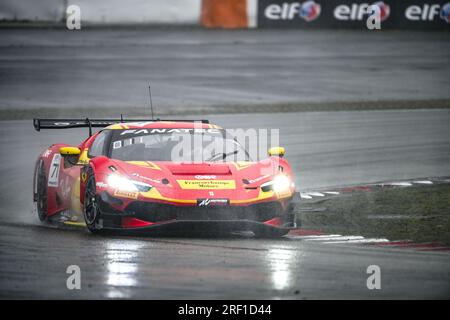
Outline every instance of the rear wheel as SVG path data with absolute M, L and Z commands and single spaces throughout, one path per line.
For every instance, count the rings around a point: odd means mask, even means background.
M 98 223 L 100 216 L 100 211 L 98 197 L 96 194 L 96 186 L 95 177 L 93 172 L 91 168 L 88 168 L 87 173 L 85 193 L 84 204 L 83 209 L 85 222 L 90 232 L 97 233 L 101 230 L 98 227 Z
M 47 182 L 47 178 L 43 161 L 41 160 L 38 167 L 36 177 L 37 181 L 36 186 L 36 205 L 38 216 L 41 222 L 47 220 L 48 204 L 48 195 Z

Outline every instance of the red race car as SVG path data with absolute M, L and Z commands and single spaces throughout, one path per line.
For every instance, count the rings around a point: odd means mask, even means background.
M 136 120 L 62 119 L 34 119 L 35 130 L 88 127 L 90 136 L 76 147 L 61 143 L 52 145 L 41 154 L 36 161 L 33 192 L 38 215 L 41 221 L 55 222 L 69 224 L 85 224 L 92 233 L 109 231 L 157 233 L 197 233 L 216 234 L 245 231 L 251 231 L 258 237 L 276 237 L 284 235 L 291 229 L 296 227 L 294 207 L 300 198 L 295 189 L 293 174 L 287 161 L 283 158 L 284 149 L 280 147 L 271 148 L 266 159 L 256 162 L 251 161 L 247 151 L 223 129 L 204 120 Z M 223 146 L 226 152 L 211 152 L 204 156 L 207 146 L 203 143 L 212 139 Z M 184 139 L 200 138 L 200 143 L 194 146 L 179 142 Z M 92 129 L 101 127 L 100 131 L 92 134 Z M 238 156 L 241 161 L 230 161 Z M 201 157 L 192 162 L 193 156 Z

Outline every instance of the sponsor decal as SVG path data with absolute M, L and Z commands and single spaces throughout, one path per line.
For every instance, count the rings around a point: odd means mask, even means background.
M 229 205 L 229 199 L 213 199 L 208 198 L 204 199 L 197 199 L 197 205 L 200 206 L 225 206 Z
M 440 18 L 447 22 L 445 23 L 450 23 L 450 2 L 442 6 L 440 13 Z
M 182 189 L 235 189 L 235 181 L 233 180 L 177 180 L 177 181 Z
M 132 173 L 131 175 L 133 176 L 141 179 L 144 180 L 151 182 L 160 184 L 161 182 L 161 180 L 154 179 L 144 176 L 143 176 L 138 173 Z
M 267 174 L 269 175 L 264 175 L 254 179 L 250 179 L 246 180 L 250 183 L 248 184 L 252 184 L 258 182 L 267 178 L 271 176 L 273 175 L 271 175 Z
M 271 4 L 266 7 L 264 11 L 264 15 L 267 19 L 272 20 L 292 20 L 298 18 L 300 18 L 308 22 L 312 21 L 316 19 L 320 16 L 321 10 L 321 5 L 313 1 L 307 1 L 302 3 L 298 2 L 287 3 L 277 4 Z
M 321 5 L 312 1 L 305 1 L 301 6 L 299 16 L 308 22 L 312 21 L 316 19 L 320 16 L 321 10 Z
M 153 134 L 157 134 L 186 133 L 206 133 L 221 134 L 222 130 L 218 129 L 208 128 L 210 129 L 200 128 L 154 128 L 152 129 L 131 129 L 125 130 L 120 133 L 121 137 L 123 135 L 136 135 Z
M 425 3 L 420 5 L 411 5 L 406 8 L 405 12 L 405 16 L 407 20 L 414 21 L 434 21 L 438 16 L 449 24 L 450 7 L 450 3 L 447 3 L 441 6 L 440 4 L 432 3 L 434 4 L 429 3 Z
M 76 126 L 81 126 L 86 125 L 86 121 L 75 121 L 73 122 L 54 122 L 50 124 L 57 127 Z M 91 121 L 89 122 L 93 125 L 105 125 L 103 126 L 111 125 L 115 123 L 115 121 Z
M 450 25 L 450 0 L 350 0 L 258 0 L 258 27 L 302 27 L 325 28 L 360 28 L 377 29 L 381 28 L 381 22 L 383 29 L 447 29 Z M 372 25 L 377 27 L 369 27 L 368 21 Z
M 117 190 L 115 190 L 114 195 L 115 196 L 127 198 L 133 199 L 137 199 L 139 194 L 139 192 L 132 192 Z
M 380 14 L 381 22 L 385 21 L 389 16 L 390 14 L 390 6 L 381 1 L 372 4 L 378 6 L 380 10 Z
M 87 177 L 87 173 L 84 171 L 82 171 L 81 174 L 81 180 L 83 183 L 86 182 Z
M 216 179 L 216 176 L 214 175 L 195 175 L 194 178 L 200 180 L 204 179 L 207 180 L 212 180 Z
M 371 4 L 367 3 L 353 3 L 348 5 L 344 4 L 339 5 L 335 7 L 334 12 L 334 16 L 337 20 L 344 21 L 360 21 L 365 20 L 367 16 L 371 14 Z M 372 4 L 379 7 L 380 11 L 381 21 L 385 21 L 389 17 L 390 13 L 390 6 L 386 4 L 383 1 L 379 1 Z
M 59 183 L 60 164 L 61 156 L 60 154 L 55 154 L 53 157 L 49 170 L 48 181 L 48 186 L 51 187 L 58 187 Z

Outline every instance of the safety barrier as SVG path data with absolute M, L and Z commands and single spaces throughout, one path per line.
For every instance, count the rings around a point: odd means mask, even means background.
M 381 29 L 441 29 L 448 30 L 450 26 L 450 0 L 409 0 L 405 1 L 395 0 L 374 1 L 354 0 L 308 0 L 304 1 L 282 0 L 129 0 L 110 0 L 106 1 L 94 0 L 2 0 L 0 7 L 0 21 L 26 21 L 63 22 L 65 18 L 65 9 L 70 5 L 80 6 L 82 22 L 89 24 L 148 24 L 171 25 L 198 25 L 208 28 L 289 28 L 303 29 L 312 28 L 365 28 L 373 4 L 377 5 L 380 10 Z

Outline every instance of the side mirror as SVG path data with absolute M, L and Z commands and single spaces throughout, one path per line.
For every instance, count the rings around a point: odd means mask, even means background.
M 70 164 L 71 165 L 76 165 L 78 161 L 78 159 L 81 153 L 81 151 L 79 148 L 75 147 L 61 147 L 59 150 L 59 152 L 64 159 L 65 162 Z
M 75 147 L 61 147 L 59 150 L 60 154 L 63 156 L 77 156 L 81 154 L 81 150 L 79 148 Z
M 284 156 L 285 152 L 285 148 L 283 147 L 273 147 L 268 150 L 268 155 L 271 156 L 277 156 L 281 158 Z

